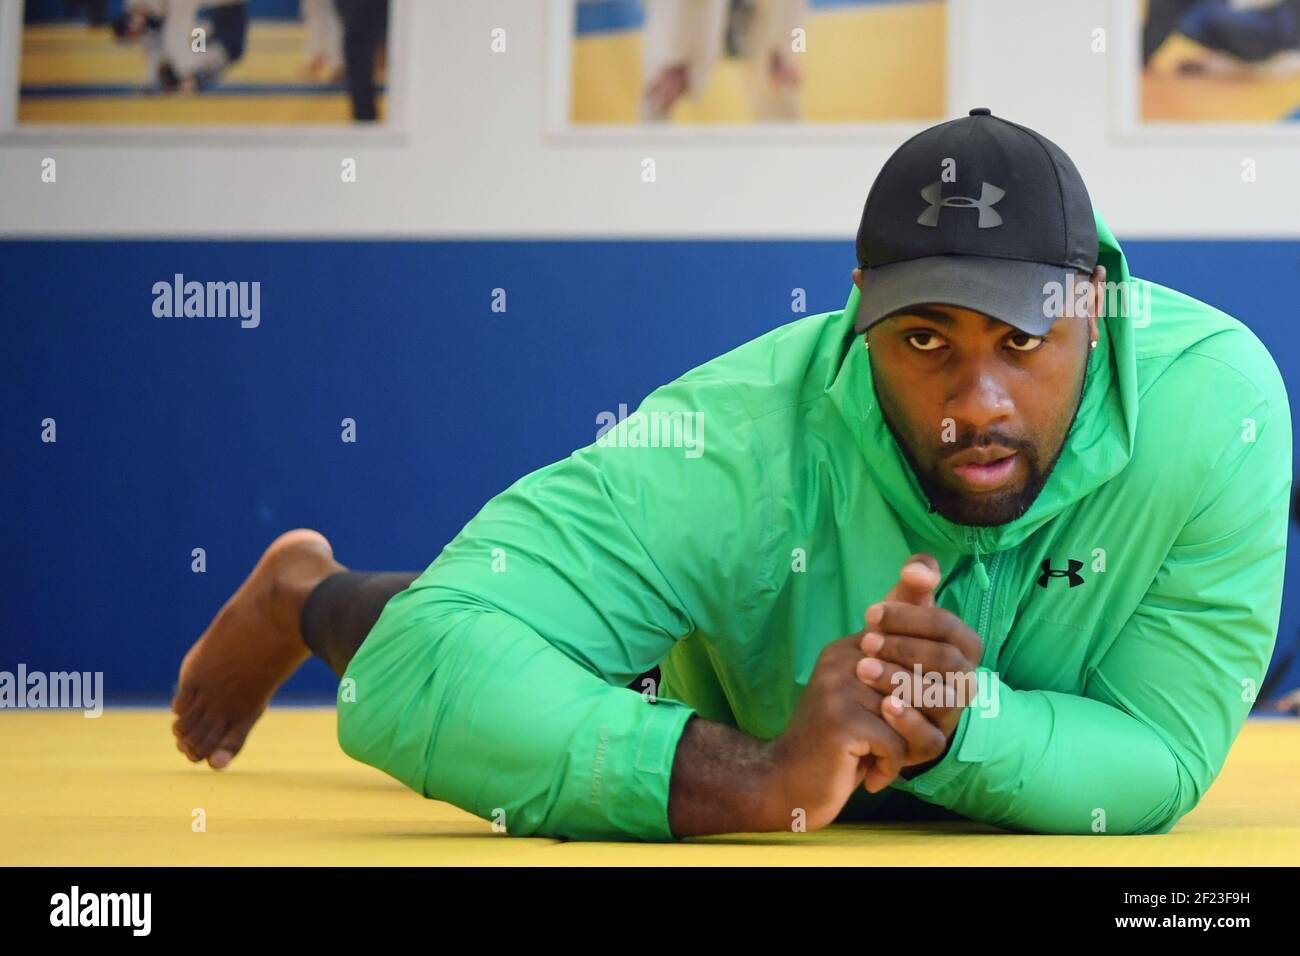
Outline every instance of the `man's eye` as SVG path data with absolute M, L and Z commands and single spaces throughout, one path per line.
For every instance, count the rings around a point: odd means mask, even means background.
M 1016 333 L 1009 338 L 1008 342 L 1014 350 L 1024 352 L 1031 352 L 1037 349 L 1045 339 L 1044 337 L 1034 336 L 1024 333 Z
M 942 342 L 937 336 L 930 332 L 926 331 L 917 331 L 907 335 L 906 340 L 912 347 L 919 351 L 927 352 L 931 352 L 936 350 L 942 346 Z

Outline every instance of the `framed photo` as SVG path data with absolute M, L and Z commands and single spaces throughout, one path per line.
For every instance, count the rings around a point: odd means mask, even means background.
M 1145 138 L 1241 141 L 1247 135 L 1252 141 L 1293 140 L 1300 136 L 1300 0 L 1112 0 L 1115 77 L 1113 108 L 1121 133 Z
M 389 133 L 399 130 L 402 58 L 408 0 L 0 0 L 0 134 L 10 138 L 62 136 L 137 139 L 142 135 L 172 138 L 251 139 Z M 344 56 L 345 42 L 353 55 L 351 72 Z
M 603 139 L 648 136 L 693 140 L 720 137 L 833 137 L 890 140 L 945 118 L 953 67 L 949 42 L 951 7 L 947 0 L 550 0 L 548 13 L 547 132 L 568 137 Z

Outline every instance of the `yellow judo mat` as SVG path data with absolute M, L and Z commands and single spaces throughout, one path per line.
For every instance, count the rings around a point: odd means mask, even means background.
M 268 712 L 231 768 L 222 772 L 190 764 L 173 748 L 169 714 L 161 709 L 111 709 L 95 720 L 74 712 L 0 712 L 0 865 L 828 865 L 1047 865 L 1294 865 L 1300 861 L 1300 720 L 1248 721 L 1219 779 L 1198 807 L 1169 834 L 1154 836 L 1040 836 L 1009 834 L 975 822 L 840 824 L 812 833 L 758 834 L 692 839 L 673 844 L 585 843 L 494 834 L 491 824 L 444 803 L 423 799 L 377 771 L 349 760 L 337 746 L 333 708 L 276 708 Z
M 1180 61 L 1200 59 L 1204 52 L 1199 45 L 1184 37 L 1175 35 L 1164 44 L 1152 59 L 1152 68 L 1141 80 L 1141 118 L 1148 122 L 1264 123 L 1283 122 L 1300 111 L 1300 72 L 1277 74 L 1243 68 L 1238 74 L 1185 76 L 1177 73 L 1176 66 Z

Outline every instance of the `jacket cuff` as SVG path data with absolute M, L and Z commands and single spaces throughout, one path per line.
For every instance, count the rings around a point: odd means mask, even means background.
M 669 824 L 668 815 L 671 775 L 676 749 L 686 723 L 696 711 L 679 701 L 661 698 L 652 703 L 648 701 L 639 704 L 645 710 L 630 746 L 608 754 L 603 761 L 598 750 L 592 767 L 593 791 L 601 793 L 602 812 L 616 830 L 635 835 L 640 839 L 666 841 L 675 839 Z M 609 774 L 612 768 L 614 778 L 602 787 L 599 782 L 601 774 Z M 610 758 L 617 762 L 614 767 L 602 767 Z

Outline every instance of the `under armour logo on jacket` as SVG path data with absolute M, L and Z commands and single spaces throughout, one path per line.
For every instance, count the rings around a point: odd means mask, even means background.
M 1050 559 L 1044 559 L 1040 565 L 1042 573 L 1037 577 L 1037 584 L 1042 588 L 1047 588 L 1049 578 L 1056 577 L 1069 577 L 1069 588 L 1071 588 L 1084 584 L 1084 578 L 1078 573 L 1084 562 L 1072 559 L 1067 559 L 1067 569 L 1063 570 L 1052 569 Z
M 987 182 L 982 182 L 980 199 L 964 196 L 941 197 L 942 181 L 936 181 L 920 191 L 921 196 L 930 205 L 918 216 L 917 223 L 924 226 L 937 227 L 941 209 L 945 207 L 966 208 L 975 208 L 979 209 L 978 229 L 997 227 L 1002 224 L 1002 217 L 993 207 L 1005 194 L 1004 190 Z

